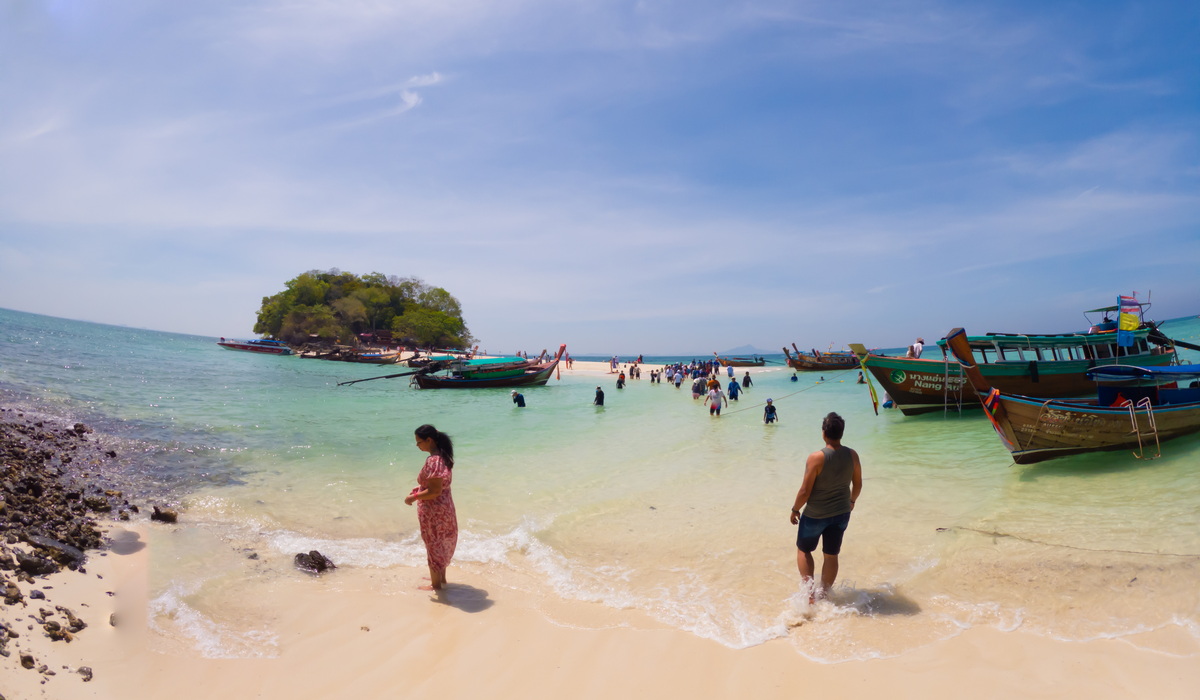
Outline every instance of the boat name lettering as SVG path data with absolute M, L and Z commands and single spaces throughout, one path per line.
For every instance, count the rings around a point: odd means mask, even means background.
M 924 389 L 943 390 L 943 377 L 937 377 L 914 375 L 913 380 L 913 386 Z M 966 377 L 952 377 L 948 377 L 950 389 L 956 389 L 961 388 L 966 382 Z

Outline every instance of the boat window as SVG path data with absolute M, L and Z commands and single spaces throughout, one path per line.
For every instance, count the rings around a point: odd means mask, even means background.
M 1094 347 L 1095 354 L 1097 358 L 1110 358 L 1114 356 L 1112 352 L 1113 348 L 1111 345 L 1099 345 Z
M 985 364 L 991 363 L 991 360 L 989 359 L 988 352 L 989 349 L 985 348 L 980 348 L 980 361 Z

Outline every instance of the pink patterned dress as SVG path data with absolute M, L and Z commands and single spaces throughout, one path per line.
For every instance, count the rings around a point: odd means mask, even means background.
M 429 566 L 432 571 L 442 572 L 446 570 L 455 552 L 458 535 L 456 512 L 451 493 L 452 470 L 448 468 L 440 455 L 431 455 L 426 460 L 418 476 L 418 484 L 422 489 L 427 488 L 430 478 L 441 478 L 443 486 L 440 495 L 434 499 L 417 501 L 418 519 L 422 538 L 426 546 Z

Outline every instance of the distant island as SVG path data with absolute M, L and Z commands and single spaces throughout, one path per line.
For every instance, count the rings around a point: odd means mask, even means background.
M 315 340 L 345 344 L 356 344 L 362 340 L 402 343 L 419 347 L 469 347 L 474 341 L 463 319 L 459 301 L 443 288 L 430 286 L 415 277 L 386 276 L 377 272 L 360 276 L 334 268 L 327 271 L 309 270 L 286 282 L 284 291 L 262 299 L 253 332 L 298 346 Z

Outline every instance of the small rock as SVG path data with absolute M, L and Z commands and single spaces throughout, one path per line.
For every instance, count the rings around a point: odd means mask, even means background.
M 35 667 L 36 663 L 32 655 L 28 654 L 22 654 L 20 657 L 21 664 L 23 668 L 27 669 L 31 669 Z
M 161 509 L 155 505 L 150 519 L 167 523 L 176 523 L 177 521 L 178 515 L 176 511 L 171 509 Z
M 315 549 L 307 553 L 300 553 L 295 556 L 294 563 L 297 568 L 316 574 L 319 574 L 328 569 L 337 568 L 331 560 Z
M 27 554 L 18 549 L 15 553 L 21 570 L 30 575 L 44 575 L 57 572 L 59 568 L 54 562 L 48 559 L 34 555 Z
M 90 682 L 93 677 L 93 672 L 91 668 L 86 666 L 81 666 L 77 671 L 82 677 L 84 682 Z

